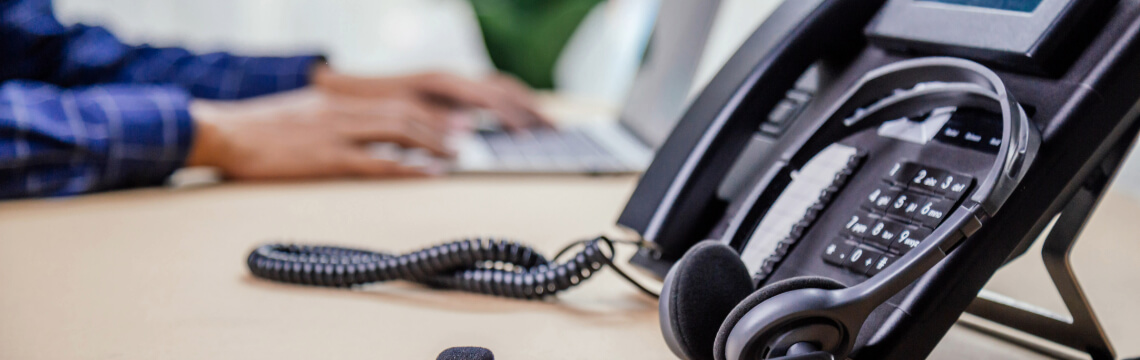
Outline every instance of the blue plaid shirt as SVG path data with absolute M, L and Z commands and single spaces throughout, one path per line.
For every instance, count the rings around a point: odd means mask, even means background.
M 64 27 L 54 17 L 50 0 L 0 0 L 0 199 L 41 196 L 55 196 L 160 184 L 185 161 L 195 132 L 187 108 L 191 99 L 238 99 L 305 87 L 311 66 L 319 57 L 264 58 L 240 57 L 222 53 L 195 55 L 183 49 L 125 45 L 103 28 L 80 25 Z

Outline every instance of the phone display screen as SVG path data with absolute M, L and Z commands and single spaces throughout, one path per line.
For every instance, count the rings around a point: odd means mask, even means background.
M 934 2 L 967 6 L 1004 10 L 1024 12 L 1031 13 L 1041 4 L 1043 0 L 918 0 L 921 1 Z

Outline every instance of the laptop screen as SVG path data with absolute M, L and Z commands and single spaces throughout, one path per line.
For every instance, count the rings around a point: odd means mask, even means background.
M 646 54 L 620 115 L 620 123 L 647 145 L 655 149 L 662 145 L 696 93 L 700 91 L 756 28 L 784 0 L 710 0 L 700 1 L 678 0 L 663 0 Z

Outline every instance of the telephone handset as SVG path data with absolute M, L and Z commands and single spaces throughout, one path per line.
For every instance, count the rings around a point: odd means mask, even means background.
M 1127 110 L 1140 99 L 1140 90 L 1114 78 L 1140 75 L 1131 57 L 1140 55 L 1133 26 L 1140 27 L 1140 1 L 1044 0 L 1033 10 L 983 9 L 1005 5 L 986 1 L 962 5 L 920 0 L 858 1 L 787 1 L 772 16 L 798 16 L 795 23 L 783 18 L 763 24 L 690 107 L 642 179 L 618 222 L 657 245 L 639 252 L 632 262 L 665 278 L 660 307 L 662 331 L 673 353 L 686 359 L 913 358 L 926 355 L 995 270 L 1035 238 L 1117 140 L 1137 131 Z M 1005 32 L 961 27 L 950 20 L 973 16 L 1009 25 Z M 986 42 L 973 37 L 1017 37 Z M 920 337 L 899 335 L 928 328 Z M 908 33 L 906 26 L 932 27 Z
M 822 94 L 814 94 L 831 76 L 829 69 L 818 70 L 814 79 L 800 79 L 800 74 L 820 59 L 849 57 L 863 41 L 859 30 L 875 14 L 875 7 L 882 4 L 882 0 L 860 1 L 803 0 L 783 2 L 755 31 L 694 101 L 657 153 L 618 220 L 619 224 L 635 230 L 645 239 L 655 243 L 659 252 L 651 254 L 646 251 L 637 263 L 663 276 L 669 265 L 712 229 L 728 205 L 728 201 L 717 197 L 717 190 L 739 154 L 752 144 L 754 133 L 764 125 L 772 129 L 765 134 L 770 151 L 779 138 L 794 135 L 794 116 L 785 116 L 786 121 L 770 121 L 766 115 L 781 104 L 793 104 L 791 113 L 800 113 L 805 105 L 819 101 Z

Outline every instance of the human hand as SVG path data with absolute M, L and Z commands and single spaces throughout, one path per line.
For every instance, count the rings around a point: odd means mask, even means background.
M 224 177 L 238 179 L 304 178 L 348 176 L 389 177 L 434 175 L 442 173 L 443 165 L 439 161 L 412 165 L 389 159 L 377 158 L 368 152 L 368 144 L 376 142 L 396 143 L 405 148 L 421 148 L 440 158 L 453 155 L 443 144 L 448 125 L 445 118 L 438 116 L 417 103 L 390 99 L 356 98 L 308 88 L 291 92 L 240 101 L 220 102 L 198 100 L 191 104 L 190 112 L 195 121 L 196 135 L 187 166 L 210 166 L 220 169 Z
M 474 81 L 459 76 L 443 73 L 428 73 L 397 77 L 377 78 L 356 77 L 338 73 L 322 63 L 313 70 L 312 84 L 316 87 L 329 92 L 364 97 L 392 98 L 420 102 L 427 110 L 441 114 L 449 113 L 458 108 L 481 108 L 492 112 L 507 130 L 520 130 L 528 128 L 550 126 L 550 122 L 538 112 L 535 100 L 530 90 L 522 83 L 511 77 L 499 74 L 490 76 L 481 81 Z

